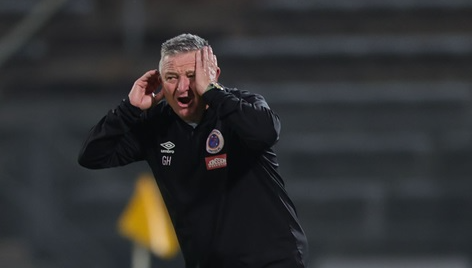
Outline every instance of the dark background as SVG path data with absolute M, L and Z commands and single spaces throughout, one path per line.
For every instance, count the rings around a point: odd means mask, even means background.
M 420 268 L 470 268 L 472 251 L 472 1 L 468 0 L 245 0 L 218 1 L 84 0 L 1 0 L 0 5 L 0 268 L 78 268 L 88 267 L 113 268 L 130 267 L 131 243 L 118 235 L 116 223 L 132 193 L 135 179 L 148 168 L 142 163 L 110 170 L 90 171 L 77 166 L 76 157 L 90 127 L 127 95 L 135 79 L 147 70 L 157 68 L 161 42 L 186 31 L 209 39 L 222 70 L 220 83 L 263 94 L 282 120 L 283 128 L 277 150 L 286 186 L 296 205 L 311 246 L 309 268 Z M 181 255 L 170 262 L 152 258 L 153 267 L 183 267 Z

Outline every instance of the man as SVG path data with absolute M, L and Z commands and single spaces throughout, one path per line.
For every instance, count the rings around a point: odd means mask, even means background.
M 286 193 L 282 179 L 277 171 L 278 163 L 272 147 L 278 140 L 280 128 L 279 118 L 269 107 L 262 96 L 241 90 L 226 88 L 217 83 L 220 72 L 216 57 L 205 39 L 190 34 L 183 34 L 162 43 L 159 71 L 153 70 L 147 72 L 135 82 L 127 98 L 116 108 L 112 110 L 93 128 L 80 153 L 79 162 L 84 167 L 95 169 L 119 166 L 142 160 L 147 161 L 156 179 L 174 225 L 187 268 L 234 268 L 238 267 L 271 268 L 291 268 L 306 267 L 307 251 L 307 241 L 298 221 L 294 206 Z M 159 87 L 163 87 L 159 92 L 154 91 Z

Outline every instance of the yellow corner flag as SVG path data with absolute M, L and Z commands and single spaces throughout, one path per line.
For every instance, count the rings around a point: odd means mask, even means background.
M 157 185 L 153 177 L 148 174 L 143 174 L 138 178 L 133 195 L 130 201 L 121 216 L 118 222 L 118 227 L 120 234 L 128 238 L 138 244 L 148 249 L 159 257 L 165 259 L 169 259 L 175 256 L 179 250 L 179 246 L 171 220 Z

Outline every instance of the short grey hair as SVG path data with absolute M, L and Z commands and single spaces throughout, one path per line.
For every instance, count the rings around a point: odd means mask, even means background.
M 180 53 L 184 53 L 194 51 L 201 49 L 206 46 L 208 46 L 208 41 L 196 35 L 184 33 L 170 39 L 164 42 L 161 47 L 161 58 L 159 64 L 159 69 L 160 71 L 163 58 L 167 56 L 172 56 Z

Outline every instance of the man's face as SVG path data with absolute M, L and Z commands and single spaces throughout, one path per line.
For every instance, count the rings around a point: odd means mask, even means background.
M 195 55 L 196 51 L 166 56 L 162 59 L 160 73 L 162 81 L 162 86 L 164 91 L 164 95 L 167 101 L 177 115 L 186 122 L 192 122 L 197 123 L 200 121 L 206 106 L 201 97 L 197 93 L 195 86 L 195 68 L 196 64 Z

